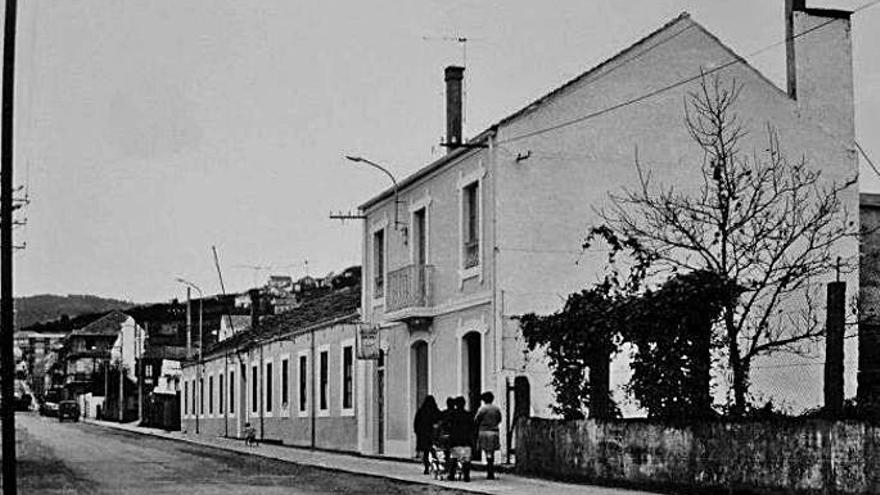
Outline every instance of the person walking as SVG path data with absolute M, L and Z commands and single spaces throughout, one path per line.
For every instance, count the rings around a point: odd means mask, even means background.
M 476 414 L 474 422 L 478 433 L 477 442 L 477 448 L 486 454 L 487 479 L 491 480 L 495 479 L 494 472 L 494 455 L 496 450 L 499 450 L 500 446 L 499 426 L 502 418 L 502 414 L 500 408 L 494 404 L 494 394 L 491 392 L 485 392 L 480 395 L 483 404 Z
M 433 451 L 433 440 L 435 429 L 435 425 L 441 420 L 441 413 L 433 396 L 427 395 L 422 404 L 416 412 L 414 420 L 414 430 L 416 437 L 416 450 L 421 453 L 424 467 L 424 474 L 430 474 L 429 455 L 437 456 Z
M 244 428 L 244 442 L 246 446 L 257 446 L 256 433 L 256 429 L 247 421 Z
M 460 461 L 463 481 L 470 482 L 470 476 L 474 431 L 474 422 L 472 417 L 464 410 L 465 404 L 465 398 L 460 396 L 454 399 L 454 408 L 449 418 L 450 426 L 450 434 L 451 456 L 453 460 L 449 465 L 449 480 L 455 480 L 456 464 L 454 460 Z

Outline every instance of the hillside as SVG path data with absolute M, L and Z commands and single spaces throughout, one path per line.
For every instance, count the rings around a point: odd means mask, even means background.
M 94 314 L 100 314 L 115 309 L 127 309 L 135 305 L 134 303 L 88 295 L 69 295 L 65 296 L 47 294 L 15 298 L 17 328 L 23 329 L 39 323 L 43 323 L 55 320 L 64 315 L 73 318 L 79 315 Z

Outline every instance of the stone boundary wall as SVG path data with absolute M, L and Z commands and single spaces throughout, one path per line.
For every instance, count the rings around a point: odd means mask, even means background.
M 692 489 L 699 493 L 712 489 L 747 491 L 753 493 L 841 494 L 880 494 L 880 426 L 860 422 L 796 419 L 772 421 L 737 422 L 711 422 L 675 425 L 643 420 L 598 421 L 592 420 L 570 421 L 522 418 L 516 428 L 516 471 L 522 474 L 641 487 L 658 488 L 663 487 Z

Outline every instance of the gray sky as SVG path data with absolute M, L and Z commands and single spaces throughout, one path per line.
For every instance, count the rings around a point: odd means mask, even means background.
M 443 67 L 463 60 L 460 45 L 424 36 L 467 36 L 475 39 L 468 45 L 466 134 L 470 136 L 632 43 L 685 10 L 743 56 L 784 39 L 782 0 L 692 0 L 438 1 L 150 0 L 20 1 L 17 106 L 17 184 L 27 182 L 33 202 L 27 210 L 28 225 L 16 234 L 28 247 L 16 255 L 16 293 L 88 293 L 146 301 L 164 300 L 184 294 L 174 277 L 188 277 L 209 293 L 220 292 L 209 246 L 218 246 L 228 289 L 239 290 L 268 275 L 240 265 L 274 265 L 277 272 L 303 276 L 305 259 L 313 276 L 360 263 L 360 223 L 328 220 L 329 210 L 352 209 L 388 185 L 379 172 L 345 162 L 341 155 L 353 152 L 387 164 L 400 178 L 445 152 L 437 145 L 444 131 Z M 880 56 L 880 9 L 878 5 L 853 16 L 857 127 L 859 141 L 880 166 Z M 784 52 L 781 46 L 749 60 L 780 86 L 784 81 Z M 868 0 L 809 1 L 808 6 L 854 9 Z M 880 192 L 880 179 L 862 163 L 862 191 Z

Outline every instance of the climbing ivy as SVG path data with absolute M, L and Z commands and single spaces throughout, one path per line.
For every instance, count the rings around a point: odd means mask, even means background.
M 635 241 L 619 238 L 609 229 L 599 227 L 592 230 L 585 243 L 585 248 L 598 238 L 610 247 L 604 280 L 588 289 L 569 295 L 563 309 L 550 315 L 527 314 L 520 317 L 522 333 L 530 350 L 541 347 L 549 360 L 557 402 L 553 410 L 567 419 L 582 418 L 585 408 L 593 418 L 608 418 L 619 414 L 610 394 L 610 360 L 625 343 L 631 344 L 633 375 L 626 388 L 650 417 L 667 419 L 705 417 L 712 414 L 710 371 L 712 350 L 719 344 L 712 336 L 713 327 L 725 303 L 739 296 L 740 291 L 727 280 L 713 272 L 699 271 L 672 274 L 656 289 L 647 288 L 645 280 L 658 277 L 650 271 L 653 260 Z M 623 252 L 627 257 L 626 270 L 621 269 L 618 259 Z

